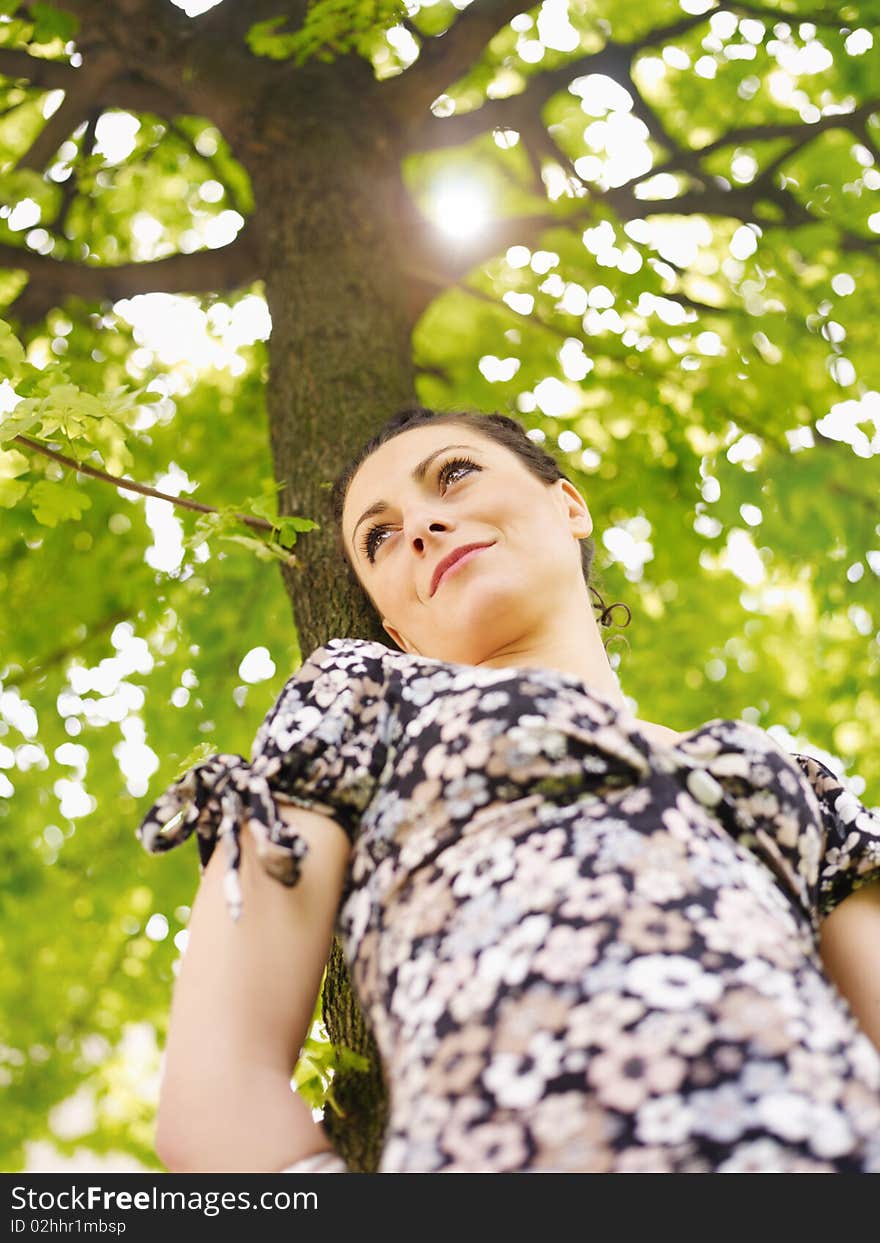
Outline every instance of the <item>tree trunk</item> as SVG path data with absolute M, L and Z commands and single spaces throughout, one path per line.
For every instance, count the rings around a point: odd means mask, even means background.
M 392 242 L 401 199 L 400 154 L 382 130 L 382 114 L 363 105 L 372 93 L 363 77 L 372 71 L 357 61 L 345 75 L 337 61 L 332 73 L 307 67 L 297 73 L 295 99 L 275 98 L 254 127 L 254 137 L 237 143 L 237 152 L 252 176 L 257 206 L 253 220 L 272 323 L 269 352 L 268 410 L 276 479 L 285 481 L 278 511 L 313 518 L 321 529 L 300 536 L 296 545 L 297 566 L 283 569 L 304 656 L 333 636 L 387 637 L 364 600 L 353 599 L 338 561 L 327 487 L 349 459 L 399 405 L 414 398 L 414 383 L 409 320 L 404 302 L 405 280 L 398 277 Z M 387 1095 L 375 1042 L 354 995 L 338 939 L 333 946 L 323 996 L 323 1015 L 330 1039 L 368 1057 L 371 1070 L 338 1072 L 332 1089 L 345 1117 L 326 1111 L 324 1124 L 332 1142 L 353 1171 L 372 1172 L 378 1162 L 387 1113 Z

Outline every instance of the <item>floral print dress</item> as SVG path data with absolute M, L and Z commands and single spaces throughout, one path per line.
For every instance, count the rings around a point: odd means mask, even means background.
M 570 673 L 549 669 L 469 666 L 403 653 L 365 639 L 337 638 L 316 649 L 286 684 L 255 735 L 251 758 L 221 754 L 196 765 L 157 800 L 136 832 L 146 850 L 164 852 L 196 831 L 202 868 L 221 837 L 228 852 L 227 895 L 232 916 L 239 914 L 238 831 L 248 817 L 264 867 L 289 886 L 309 864 L 307 843 L 277 815 L 276 800 L 318 810 L 337 819 L 353 846 L 335 922 L 359 1001 L 373 1028 L 389 1087 L 390 1114 L 378 1172 L 880 1172 L 880 1054 L 823 970 L 817 949 L 820 921 L 857 886 L 880 878 L 880 820 L 816 757 L 785 752 L 760 726 L 716 718 L 665 746 L 648 740 L 636 721 Z

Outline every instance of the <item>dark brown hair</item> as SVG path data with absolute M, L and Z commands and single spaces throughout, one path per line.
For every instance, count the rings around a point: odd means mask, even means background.
M 486 415 L 463 412 L 437 412 L 415 404 L 398 410 L 361 449 L 352 461 L 348 463 L 333 483 L 331 493 L 332 513 L 336 528 L 337 545 L 353 589 L 364 597 L 375 612 L 375 605 L 356 573 L 343 538 L 342 527 L 343 506 L 351 481 L 361 464 L 382 445 L 404 431 L 427 424 L 452 424 L 465 426 L 490 439 L 514 453 L 535 477 L 549 484 L 561 478 L 567 478 L 554 457 L 528 436 L 520 424 L 510 417 L 498 413 Z M 597 577 L 592 570 L 595 551 L 594 539 L 591 535 L 580 540 L 583 576 L 589 591 L 593 592 L 599 602 L 592 606 L 601 610 L 598 623 L 605 626 L 615 625 L 611 612 L 618 606 L 627 610 L 626 626 L 632 618 L 629 607 L 623 601 L 606 605 L 593 583 Z

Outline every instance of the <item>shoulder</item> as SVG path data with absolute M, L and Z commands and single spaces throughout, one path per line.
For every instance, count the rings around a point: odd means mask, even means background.
M 311 651 L 303 662 L 301 669 L 316 669 L 320 670 L 338 668 L 351 673 L 373 671 L 377 665 L 381 666 L 391 654 L 391 649 L 378 642 L 352 637 L 334 637 Z
M 258 729 L 252 745 L 252 758 L 270 746 L 289 756 L 293 750 L 302 756 L 314 756 L 319 745 L 327 750 L 371 722 L 370 711 L 379 712 L 386 699 L 387 679 L 384 658 L 388 650 L 382 644 L 349 637 L 334 637 L 310 651 L 295 671 L 288 676 Z M 288 773 L 292 761 L 285 759 Z
M 304 694 L 310 686 L 312 692 L 333 698 L 336 693 L 349 692 L 363 685 L 385 684 L 386 678 L 386 658 L 391 655 L 390 649 L 380 643 L 352 637 L 334 637 L 312 650 L 285 683 L 285 693 Z
M 687 736 L 687 732 L 679 733 L 669 727 L 636 719 L 635 723 L 643 734 L 651 741 L 663 745 L 674 745 Z

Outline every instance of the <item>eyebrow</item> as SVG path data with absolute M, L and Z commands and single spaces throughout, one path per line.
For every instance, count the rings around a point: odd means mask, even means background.
M 439 456 L 453 449 L 465 449 L 476 451 L 472 445 L 462 444 L 452 444 L 431 453 L 415 466 L 411 474 L 411 478 L 418 483 L 422 482 L 432 462 Z M 352 532 L 352 542 L 354 546 L 354 538 L 359 527 L 364 521 L 390 507 L 388 502 L 384 500 L 379 500 L 367 508 L 358 520 Z

